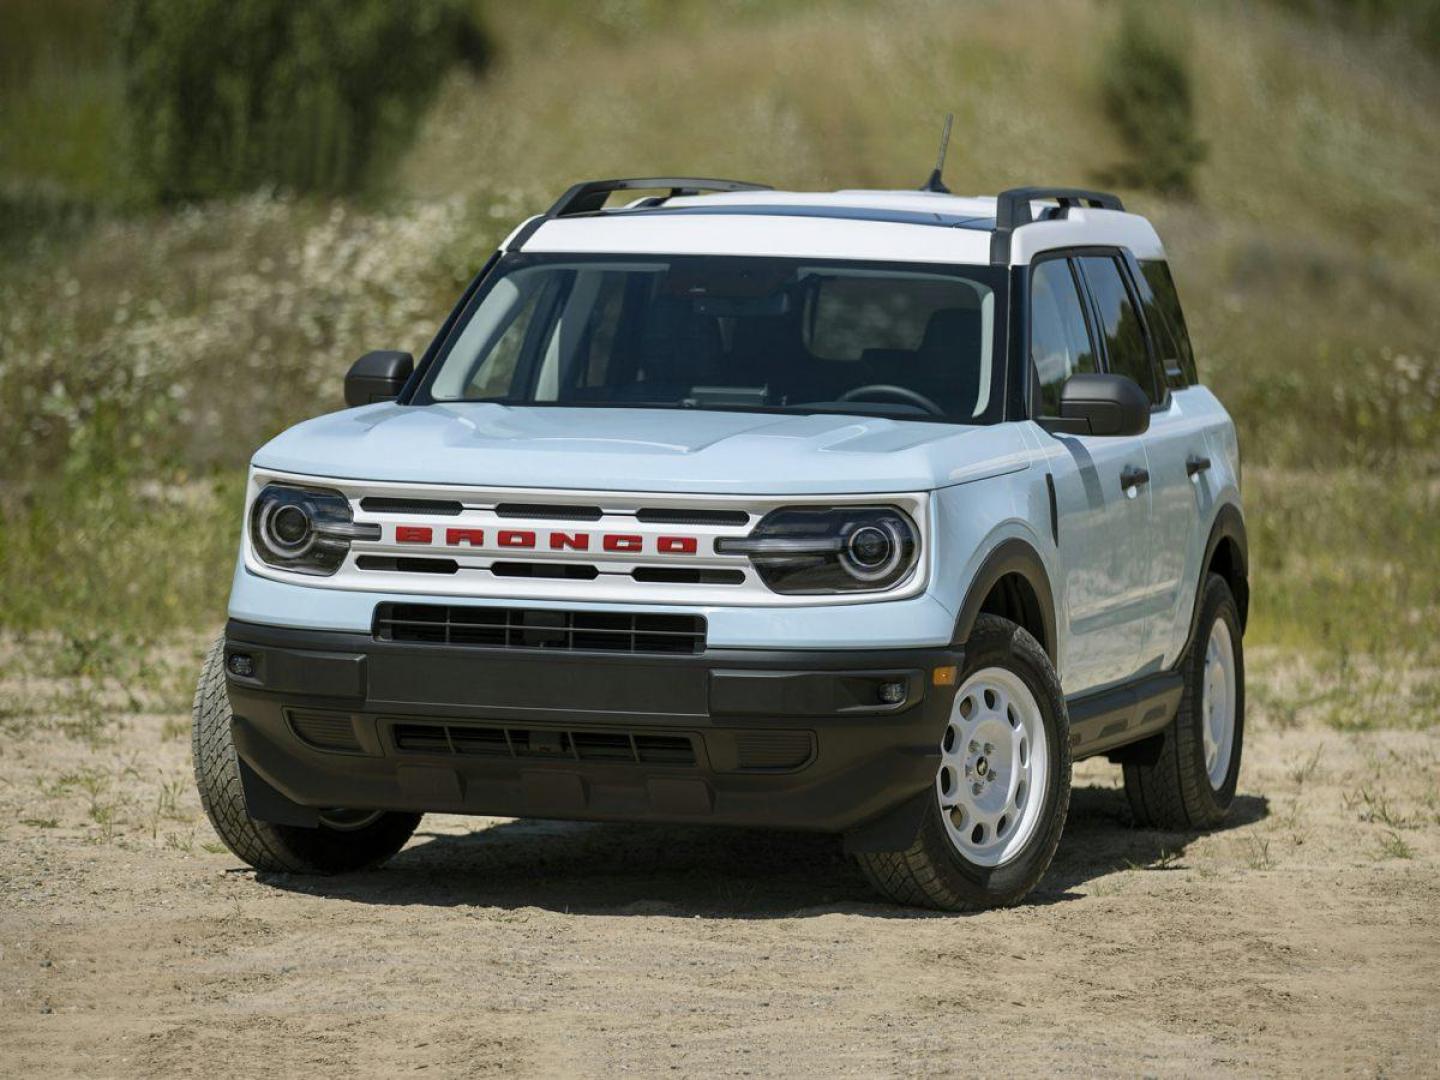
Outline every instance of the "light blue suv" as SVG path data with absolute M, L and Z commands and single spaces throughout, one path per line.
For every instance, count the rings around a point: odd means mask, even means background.
M 417 365 L 405 352 L 367 353 L 346 376 L 348 409 L 296 425 L 254 455 L 226 632 L 207 662 L 195 703 L 194 752 L 201 797 L 219 836 L 257 869 L 336 873 L 376 864 L 402 848 L 424 812 L 761 826 L 838 833 L 874 885 L 892 900 L 953 910 L 1018 903 L 1043 876 L 1065 825 L 1073 760 L 1103 753 L 1121 766 L 1137 823 L 1178 830 L 1216 825 L 1232 803 L 1241 758 L 1248 579 L 1237 442 L 1230 416 L 1199 380 L 1176 291 L 1155 230 L 1102 192 L 1031 188 L 971 199 L 936 191 L 789 193 L 732 181 L 653 178 L 583 183 L 513 232 L 472 283 Z M 614 191 L 659 192 L 607 210 Z

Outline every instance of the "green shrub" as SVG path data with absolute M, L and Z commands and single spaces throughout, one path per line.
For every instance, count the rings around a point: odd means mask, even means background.
M 122 29 L 131 141 L 138 171 L 161 200 L 200 198 L 270 186 L 305 192 L 347 192 L 359 189 L 402 150 L 447 69 L 458 60 L 478 67 L 487 50 L 463 0 L 186 0 L 126 0 Z
M 1193 172 L 1206 156 L 1206 147 L 1196 136 L 1191 80 L 1184 51 L 1153 24 L 1154 16 L 1133 3 L 1124 6 L 1119 32 L 1102 54 L 1101 87 L 1104 108 L 1130 155 L 1130 160 L 1111 171 L 1109 181 L 1132 187 L 1147 188 L 1167 194 L 1186 195 L 1193 190 Z

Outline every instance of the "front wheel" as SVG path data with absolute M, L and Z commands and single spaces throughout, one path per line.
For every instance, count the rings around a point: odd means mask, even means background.
M 1125 790 L 1137 825 L 1174 830 L 1211 828 L 1221 823 L 1230 808 L 1237 786 L 1244 732 L 1244 664 L 1238 608 L 1225 578 L 1210 574 L 1200 598 L 1200 614 L 1193 640 L 1180 666 L 1185 681 L 1181 702 L 1170 725 L 1157 737 L 1149 758 L 1127 762 L 1124 767 Z
M 195 777 L 203 808 L 220 839 L 237 856 L 257 870 L 298 873 L 340 873 L 374 866 L 400 851 L 420 822 L 419 814 L 361 810 L 333 809 L 321 811 L 318 828 L 302 828 L 259 821 L 249 815 L 244 799 L 231 729 L 231 712 L 226 690 L 222 641 L 217 641 L 208 656 L 196 690 L 193 709 L 192 750 Z
M 858 854 L 861 868 L 876 889 L 896 902 L 955 912 L 1017 904 L 1038 883 L 1052 860 L 1068 813 L 1071 773 L 1068 716 L 1059 681 L 1047 655 L 1034 637 L 1011 621 L 982 614 L 966 646 L 966 663 L 941 742 L 941 758 L 929 806 L 912 843 L 903 851 Z

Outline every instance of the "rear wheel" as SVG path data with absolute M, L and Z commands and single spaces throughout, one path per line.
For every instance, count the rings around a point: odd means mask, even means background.
M 896 902 L 956 911 L 1017 904 L 1038 883 L 1054 855 L 1068 810 L 1071 766 L 1067 712 L 1056 674 L 1042 647 L 1027 631 L 998 616 L 982 615 L 966 645 L 966 663 L 941 742 L 941 759 L 929 807 L 911 845 L 903 851 L 858 854 L 860 866 L 876 889 Z
M 406 843 L 421 820 L 419 814 L 337 808 L 321 811 L 317 829 L 272 824 L 254 819 L 247 813 L 231 731 L 231 714 L 225 683 L 223 641 L 217 641 L 207 658 L 194 699 L 192 737 L 194 772 L 203 808 L 220 839 L 237 856 L 257 870 L 298 873 L 339 873 L 367 868 L 388 859 Z
M 1125 788 L 1137 825 L 1177 830 L 1213 827 L 1223 821 L 1233 801 L 1238 781 L 1244 730 L 1244 665 L 1238 609 L 1227 582 L 1213 573 L 1206 580 L 1196 632 L 1181 666 L 1185 684 L 1178 712 L 1146 757 L 1124 764 Z

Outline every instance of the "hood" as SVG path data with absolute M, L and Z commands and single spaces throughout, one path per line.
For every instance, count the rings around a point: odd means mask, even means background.
M 488 403 L 441 404 L 418 407 L 382 403 L 326 415 L 298 424 L 264 446 L 253 458 L 255 467 L 346 479 L 514 487 L 742 494 L 856 493 L 928 490 L 1026 468 L 1029 454 L 1019 424 L 977 427 L 854 416 L 608 408 L 512 407 Z

